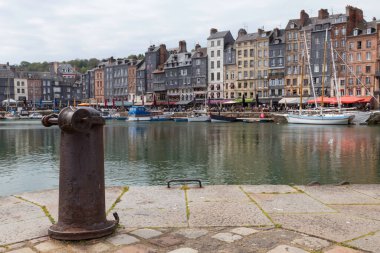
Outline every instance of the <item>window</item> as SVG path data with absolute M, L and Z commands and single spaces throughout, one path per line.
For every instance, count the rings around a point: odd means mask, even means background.
M 341 42 L 341 46 L 344 47 L 346 46 L 346 40 L 344 38 Z
M 220 61 L 217 61 L 217 68 L 220 68 Z
M 217 79 L 219 82 L 220 78 L 220 72 L 217 72 Z
M 368 40 L 366 42 L 366 48 L 371 48 L 371 42 L 372 41 Z
M 252 60 L 250 60 L 250 67 L 254 67 L 254 61 Z
M 336 27 L 335 32 L 335 36 L 338 36 L 339 35 L 339 31 Z
M 17 81 L 17 86 L 20 86 L 20 81 Z
M 371 60 L 371 52 L 366 52 L 366 60 Z
M 366 82 L 365 80 L 366 84 L 367 85 L 371 84 L 371 78 L 370 77 L 366 77 Z
M 360 51 L 358 54 L 357 52 L 357 61 L 361 61 L 362 60 Z
M 361 41 L 357 41 L 357 49 L 361 49 L 362 47 L 362 42 Z
M 238 67 L 241 67 L 242 65 L 242 61 L 238 61 Z
M 246 48 L 244 51 L 244 57 L 248 57 L 248 50 Z
M 214 51 L 211 51 L 211 57 L 214 57 Z
M 214 81 L 214 73 L 211 73 L 211 81 Z
M 238 50 L 238 56 L 241 56 L 242 54 L 241 50 Z
M 354 44 L 355 43 L 351 42 L 349 44 L 349 49 L 353 49 L 354 48 Z
M 217 57 L 220 57 L 220 50 L 217 50 Z
M 220 46 L 221 45 L 221 41 L 219 40 L 217 40 L 217 46 Z
M 370 73 L 371 71 L 371 66 L 366 66 L 366 73 Z
M 214 69 L 214 61 L 211 61 L 211 69 Z
M 342 35 L 346 35 L 346 28 L 342 28 Z
M 211 47 L 214 47 L 214 41 L 211 41 Z
M 248 67 L 248 61 L 244 61 L 244 66 L 245 68 Z
M 201 60 L 200 59 L 196 59 L 196 65 L 200 65 L 201 64 Z
M 314 72 L 318 73 L 319 71 L 319 66 L 320 65 L 316 64 L 314 66 Z
M 250 57 L 254 57 L 254 50 L 252 49 L 250 49 Z

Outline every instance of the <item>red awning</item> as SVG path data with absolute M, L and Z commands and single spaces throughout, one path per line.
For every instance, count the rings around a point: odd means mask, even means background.
M 337 101 L 335 97 L 323 97 L 323 103 L 326 104 L 337 104 Z M 322 103 L 322 97 L 318 97 L 316 100 L 317 103 L 320 104 Z M 311 99 L 313 100 L 308 100 L 307 104 L 313 104 L 315 103 L 315 99 Z
M 357 103 L 361 102 L 362 98 L 353 96 L 344 96 L 342 97 L 341 98 L 341 103 L 344 104 L 350 104 Z
M 363 99 L 362 100 L 358 102 L 363 103 L 370 103 L 373 98 L 372 96 L 366 96 L 361 98 Z

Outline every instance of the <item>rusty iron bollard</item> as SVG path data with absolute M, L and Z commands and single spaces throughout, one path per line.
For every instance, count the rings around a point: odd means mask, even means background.
M 58 114 L 53 114 L 46 116 L 42 119 L 42 124 L 47 127 L 58 124 L 61 129 L 60 156 L 59 195 L 59 213 L 58 222 L 50 227 L 48 233 L 53 239 L 68 240 L 80 240 L 96 238 L 111 234 L 115 229 L 119 221 L 118 215 L 114 213 L 115 221 L 110 221 L 106 220 L 105 203 L 104 162 L 103 129 L 105 122 L 98 111 L 89 107 L 84 107 L 77 109 L 70 107 L 66 107 Z

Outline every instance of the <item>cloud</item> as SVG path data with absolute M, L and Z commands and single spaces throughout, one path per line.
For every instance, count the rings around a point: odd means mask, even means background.
M 362 8 L 367 19 L 371 20 L 380 6 L 378 2 L 373 0 L 361 1 L 356 0 L 347 2 L 342 0 L 332 1 L 306 1 L 296 0 L 290 1 L 268 0 L 264 1 L 248 0 L 231 1 L 227 0 L 198 0 L 186 1 L 164 0 L 159 1 L 153 0 L 83 0 L 79 1 L 75 0 L 56 1 L 46 0 L 0 0 L 0 29 L 2 33 L 1 39 L 0 62 L 9 62 L 17 64 L 23 60 L 30 61 L 59 61 L 80 58 L 105 58 L 110 56 L 119 57 L 125 57 L 131 54 L 144 53 L 150 44 L 156 44 L 165 43 L 169 48 L 178 46 L 178 40 L 186 40 L 189 49 L 199 42 L 202 46 L 206 46 L 206 42 L 211 26 L 223 30 L 230 30 L 235 37 L 238 29 L 244 27 L 250 32 L 255 32 L 258 28 L 263 26 L 267 31 L 276 27 L 284 28 L 290 18 L 298 18 L 300 10 L 305 9 L 310 15 L 315 16 L 320 8 L 326 8 L 335 13 L 345 12 L 345 6 L 348 4 Z

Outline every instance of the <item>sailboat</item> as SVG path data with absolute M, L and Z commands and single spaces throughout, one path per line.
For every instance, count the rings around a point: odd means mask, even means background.
M 324 113 L 323 110 L 324 82 L 325 76 L 324 77 L 326 56 L 327 42 L 327 34 L 328 30 L 326 29 L 325 41 L 324 52 L 324 60 L 322 68 L 323 73 L 322 78 L 322 105 L 319 110 L 314 113 L 310 112 L 306 114 L 302 112 L 302 97 L 303 69 L 304 67 L 302 66 L 301 90 L 300 94 L 301 94 L 300 108 L 298 114 L 290 114 L 286 115 L 287 123 L 296 124 L 301 124 L 324 125 L 349 125 L 354 116 L 341 113 L 340 110 L 340 100 L 338 91 L 337 87 L 337 83 L 335 71 L 335 64 L 333 55 L 333 51 L 331 48 L 331 59 L 333 63 L 334 77 L 335 86 L 336 90 L 339 113 Z M 307 57 L 308 61 L 310 75 L 315 105 L 316 110 L 318 106 L 314 86 L 310 62 L 310 58 L 308 52 L 306 37 L 306 34 L 304 30 L 304 37 Z

